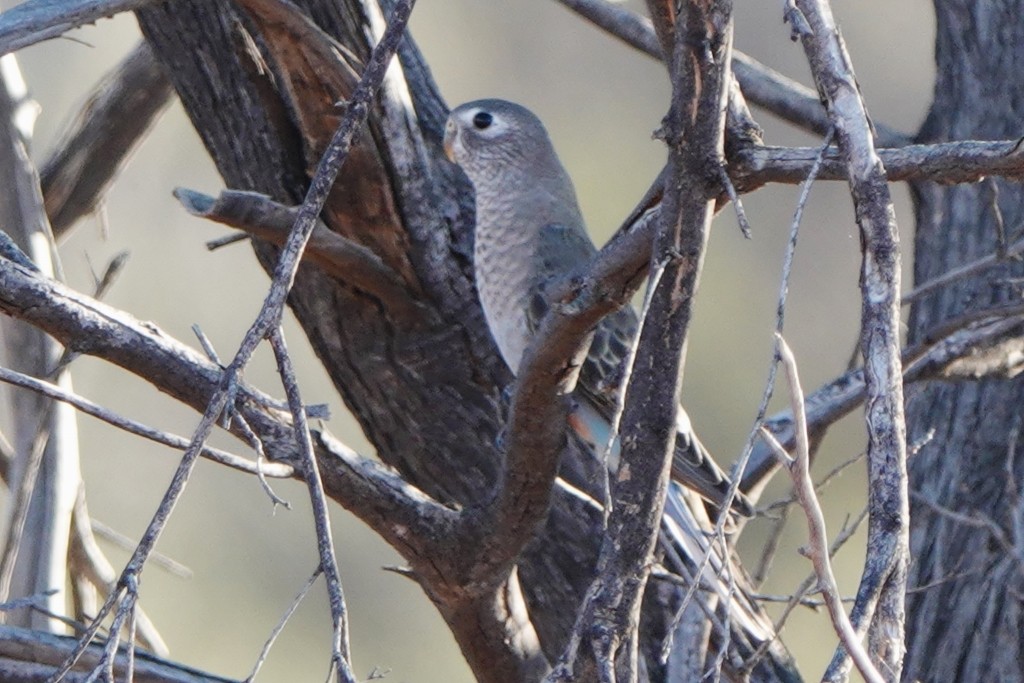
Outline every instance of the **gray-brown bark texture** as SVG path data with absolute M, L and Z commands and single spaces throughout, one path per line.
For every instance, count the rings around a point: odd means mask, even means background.
M 503 390 L 512 379 L 488 334 L 472 283 L 473 196 L 463 175 L 442 158 L 441 137 L 447 111 L 411 38 L 398 50 L 403 68 L 386 80 L 369 120 L 345 164 L 322 216 L 326 227 L 371 251 L 405 288 L 400 296 L 393 287 L 371 291 L 308 262 L 300 267 L 289 302 L 330 377 L 383 460 L 428 494 L 451 506 L 470 508 L 486 504 L 502 469 L 500 435 L 505 411 Z M 249 0 L 237 3 L 185 0 L 138 10 L 140 24 L 229 188 L 262 192 L 289 206 L 300 202 L 315 165 L 340 116 L 338 101 L 348 97 L 369 53 L 368 27 L 381 25 L 376 2 L 308 0 L 299 4 L 318 26 L 346 49 L 335 49 L 314 26 L 281 10 L 281 3 Z M 438 567 L 414 556 L 416 543 L 400 549 L 449 626 L 479 681 L 534 681 L 561 654 L 593 572 L 601 533 L 601 510 L 556 486 L 547 519 L 519 558 L 516 571 L 497 572 L 485 586 L 459 575 L 437 581 Z M 641 642 L 647 680 L 665 679 L 658 653 L 681 589 L 662 583 L 648 590 Z M 730 620 L 736 636 L 725 668 L 735 670 L 760 642 L 740 623 L 771 631 L 758 607 L 741 597 L 717 607 L 754 615 Z M 562 475 L 576 486 L 594 491 L 593 462 L 571 441 L 562 460 Z M 754 670 L 755 680 L 797 680 L 784 648 L 777 640 Z M 327 493 L 345 505 L 343 468 L 321 461 Z M 482 545 L 451 549 L 470 571 Z M 256 253 L 267 268 L 274 264 L 276 247 L 257 242 Z M 460 567 L 457 557 L 446 557 L 446 567 Z M 523 600 L 532 623 L 524 622 Z
M 929 681 L 1024 681 L 1024 623 L 1022 543 L 1024 452 L 1018 440 L 1024 402 L 1024 385 L 1019 378 L 930 383 L 907 397 L 911 443 L 934 429 L 934 438 L 910 461 L 912 497 L 912 559 L 907 606 L 907 654 L 903 679 Z M 921 142 L 967 139 L 1019 138 L 1024 130 L 1024 82 L 1021 78 L 1024 43 L 1023 3 L 1018 0 L 980 3 L 964 0 L 937 0 L 937 79 L 933 106 L 920 134 Z M 928 183 L 914 184 L 917 220 L 914 280 L 918 284 L 999 248 L 999 216 L 992 203 L 995 195 L 1010 241 L 1018 235 L 1024 216 L 1024 195 L 1019 184 L 995 180 L 972 185 L 944 186 Z M 951 318 L 1019 301 L 1021 289 L 1007 279 L 1022 276 L 1019 261 L 949 286 L 924 298 L 911 308 L 910 343 L 925 339 Z M 944 508 L 977 520 L 978 524 L 943 513 Z

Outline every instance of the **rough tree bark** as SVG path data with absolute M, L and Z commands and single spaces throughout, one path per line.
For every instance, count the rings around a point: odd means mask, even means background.
M 1024 586 L 1024 449 L 1020 445 L 1024 385 L 1019 378 L 930 383 L 908 397 L 909 442 L 913 443 L 934 429 L 934 436 L 910 463 L 912 495 L 912 561 L 907 604 L 907 653 L 904 680 L 977 680 L 1024 681 L 1024 603 L 1020 602 Z M 931 111 L 918 136 L 921 142 L 967 139 L 1016 138 L 1022 134 L 1024 88 L 1019 69 L 1024 56 L 1024 2 L 975 3 L 964 0 L 936 0 L 937 24 L 936 58 L 938 74 Z M 1024 216 L 1024 193 L 1018 184 L 995 179 L 958 187 L 916 182 L 913 187 L 916 202 L 915 283 L 921 283 L 999 247 L 1003 228 L 1009 241 L 1018 237 Z M 1019 301 L 1021 264 L 1014 262 L 946 287 L 916 303 L 911 310 L 909 342 L 923 340 L 950 318 Z

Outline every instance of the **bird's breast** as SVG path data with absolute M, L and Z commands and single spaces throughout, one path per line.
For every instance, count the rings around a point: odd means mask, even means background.
M 503 357 L 511 369 L 516 372 L 530 337 L 527 313 L 534 278 L 531 272 L 536 241 L 536 232 L 523 225 L 512 212 L 502 212 L 496 215 L 478 212 L 474 251 L 474 269 L 477 288 L 489 327 Z

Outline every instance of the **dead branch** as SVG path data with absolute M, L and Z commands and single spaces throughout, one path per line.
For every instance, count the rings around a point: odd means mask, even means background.
M 47 39 L 55 38 L 71 30 L 121 12 L 130 11 L 145 5 L 152 0 L 74 0 L 56 3 L 45 0 L 28 0 L 0 14 L 0 56 Z
M 789 472 L 793 482 L 794 490 L 807 519 L 809 542 L 804 551 L 814 565 L 818 588 L 822 595 L 837 633 L 865 679 L 871 683 L 880 683 L 884 682 L 860 641 L 860 636 L 856 633 L 842 604 L 841 594 L 832 568 L 825 521 L 810 475 L 810 442 L 804 408 L 803 393 L 799 380 L 795 358 L 782 337 L 778 335 L 779 350 L 788 381 L 793 413 L 796 417 L 797 433 L 795 455 L 791 457 L 766 429 L 762 431 L 762 435 Z
M 101 79 L 64 129 L 58 141 L 40 169 L 40 180 L 47 212 L 55 235 L 59 240 L 79 218 L 95 211 L 120 172 L 171 101 L 173 92 L 170 84 L 148 45 L 142 41 L 112 70 Z
M 906 457 L 906 436 L 900 352 L 900 251 L 895 216 L 884 167 L 875 150 L 874 135 L 854 74 L 854 70 L 826 0 L 796 0 L 793 10 L 807 20 L 807 29 L 799 32 L 818 90 L 826 103 L 844 162 L 861 236 L 862 254 L 861 283 L 862 298 L 861 351 L 865 359 L 866 419 L 868 430 L 869 508 L 868 548 L 864 572 L 851 618 L 860 634 L 867 629 L 870 655 L 889 680 L 899 680 L 903 659 L 904 610 L 909 547 L 909 514 Z M 849 664 L 849 652 L 840 646 L 825 678 L 832 681 L 845 680 Z
M 638 663 L 637 647 L 640 598 L 648 577 L 668 489 L 670 466 L 682 380 L 682 355 L 714 205 L 713 197 L 719 181 L 717 170 L 704 165 L 723 156 L 732 38 L 731 3 L 690 4 L 676 17 L 671 4 L 653 0 L 647 4 L 654 15 L 660 42 L 671 47 L 672 101 L 664 131 L 670 154 L 661 215 L 649 270 L 657 280 L 641 330 L 635 365 L 627 383 L 628 400 L 623 416 L 622 451 L 596 577 L 579 612 L 570 645 L 547 680 L 635 680 Z M 704 27 L 705 34 L 693 28 Z

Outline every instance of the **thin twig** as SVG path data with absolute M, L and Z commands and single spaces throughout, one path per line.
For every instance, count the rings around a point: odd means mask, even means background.
M 295 597 L 290 605 L 272 631 L 262 648 L 251 672 L 244 683 L 251 683 L 255 679 L 266 660 L 273 645 L 317 579 L 322 573 L 322 568 L 318 566 L 311 575 L 303 587 Z
M 87 518 L 90 529 L 98 536 L 123 550 L 130 551 L 137 545 L 133 540 L 106 524 L 93 518 Z M 181 579 L 192 579 L 195 573 L 187 566 L 160 552 L 154 552 L 149 561 L 154 565 Z
M 275 508 L 278 504 L 288 510 L 292 509 L 291 503 L 277 494 L 267 479 L 265 471 L 267 464 L 267 459 L 264 445 L 262 440 L 244 417 L 236 414 L 234 421 L 236 428 L 240 430 L 245 438 L 249 441 L 250 445 L 256 453 L 255 465 L 257 477 L 264 492 L 270 499 Z
M 76 579 L 80 578 L 89 582 L 92 587 L 107 593 L 116 589 L 117 573 L 100 549 L 93 531 L 94 521 L 90 519 L 85 497 L 84 483 L 80 483 L 71 520 L 72 525 L 69 548 L 69 566 Z M 145 648 L 158 655 L 165 656 L 169 651 L 167 645 L 143 608 L 139 606 L 136 611 L 136 618 L 139 638 Z M 79 611 L 75 614 L 83 619 L 89 618 L 95 611 L 95 604 L 87 611 Z M 163 561 L 174 562 L 161 555 L 153 557 L 159 567 Z M 75 627 L 76 632 L 84 632 L 87 627 L 79 625 Z M 127 543 L 123 546 L 130 550 L 135 543 Z
M 35 391 L 50 398 L 72 405 L 81 412 L 103 421 L 125 431 L 158 443 L 179 449 L 188 448 L 190 441 L 183 437 L 156 429 L 117 414 L 77 394 L 66 391 L 57 386 L 2 367 L 0 367 L 0 381 Z M 260 473 L 256 464 L 246 458 L 212 447 L 203 445 L 201 452 L 202 456 L 210 460 L 243 472 L 254 474 Z M 290 465 L 283 463 L 270 463 L 263 466 L 263 475 L 278 478 L 293 477 L 294 471 Z
M 923 283 L 901 297 L 901 305 L 907 305 L 914 302 L 935 291 L 955 282 L 965 279 L 993 266 L 1000 264 L 1024 254 L 1024 237 L 1008 245 L 1003 245 L 991 253 L 980 258 L 952 269 L 941 275 Z
M 821 492 L 835 478 L 849 467 L 854 464 L 860 461 L 865 457 L 866 453 L 863 451 L 835 466 L 825 475 L 814 484 L 816 494 Z M 785 509 L 794 503 L 799 502 L 795 493 L 783 498 L 779 499 L 764 507 L 761 511 L 768 512 L 779 509 Z
M 817 583 L 817 575 L 813 571 L 798 585 L 784 609 L 774 623 L 774 638 L 778 638 L 782 633 L 790 615 Z M 868 511 L 865 506 L 851 524 L 846 525 L 835 538 L 829 548 L 829 558 L 835 557 L 837 553 L 856 532 L 867 518 Z M 768 649 L 772 641 L 766 641 L 761 643 L 749 660 L 746 668 L 750 670 Z
M 795 491 L 807 518 L 809 539 L 806 554 L 814 566 L 818 583 L 836 631 L 864 678 L 870 683 L 885 683 L 872 662 L 855 631 L 842 603 L 841 594 L 831 565 L 825 520 L 810 477 L 810 441 L 808 436 L 803 394 L 799 381 L 795 357 L 780 334 L 778 341 L 782 364 L 786 371 L 796 423 L 797 443 L 794 456 L 790 457 L 767 429 L 762 429 L 762 437 L 766 439 L 791 475 Z
M 316 533 L 321 569 L 325 575 L 333 623 L 332 658 L 339 677 L 348 683 L 355 683 L 356 679 L 351 669 L 346 606 L 332 537 L 329 511 L 317 462 L 313 452 L 312 442 L 296 378 L 282 329 L 278 326 L 271 333 L 269 338 L 277 364 L 277 369 L 286 393 L 292 414 L 295 434 L 303 459 L 303 472 L 309 492 Z
M 982 182 L 981 190 L 986 195 L 986 199 L 992 212 L 994 225 L 996 234 L 996 254 L 1002 258 L 1006 258 L 1007 239 L 1003 214 L 999 205 L 999 187 L 994 177 L 987 177 Z
M 774 70 L 741 51 L 734 50 L 732 67 L 745 99 L 785 121 L 814 134 L 823 135 L 830 129 L 831 123 L 818 95 L 814 90 Z M 636 49 L 659 61 L 663 60 L 662 51 L 650 19 L 607 0 L 559 0 L 557 1 L 608 33 Z M 875 123 L 880 147 L 902 147 L 911 143 L 909 136 L 885 124 Z
M 626 402 L 626 390 L 633 370 L 640 339 L 643 324 L 647 319 L 653 295 L 664 272 L 665 262 L 658 262 L 650 276 L 640 315 L 641 327 L 633 337 L 623 368 L 620 384 L 621 389 L 617 394 L 615 407 L 610 426 L 608 439 L 603 452 L 604 467 L 602 469 L 602 477 L 604 498 L 603 517 L 603 527 L 607 529 L 608 519 L 612 505 L 610 482 L 609 460 L 615 441 L 618 437 L 619 429 Z
M 0 561 L 0 600 L 5 600 L 9 597 L 17 559 L 23 536 L 36 481 L 51 432 L 48 427 L 54 412 L 54 403 L 48 401 L 38 416 L 34 431 L 35 435 L 25 461 L 24 469 L 16 491 L 12 505 L 13 512 Z
M 747 239 L 752 239 L 752 230 L 741 201 L 736 189 L 729 176 L 727 168 L 723 163 L 718 166 L 718 172 L 720 181 L 725 189 L 729 198 L 733 205 L 736 215 L 737 222 L 743 235 Z

